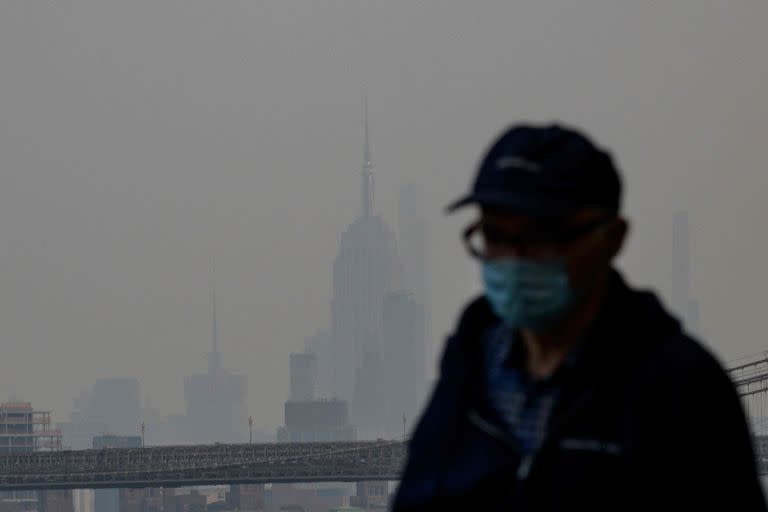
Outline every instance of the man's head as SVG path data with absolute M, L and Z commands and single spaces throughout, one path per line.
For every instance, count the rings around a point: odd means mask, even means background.
M 480 218 L 465 231 L 465 241 L 471 254 L 481 260 L 487 296 L 497 314 L 515 326 L 537 330 L 547 330 L 569 311 L 601 291 L 607 279 L 613 261 L 621 249 L 628 229 L 627 223 L 620 215 L 621 183 L 610 156 L 577 132 L 557 126 L 540 127 L 516 126 L 504 133 L 492 146 L 482 161 L 472 192 L 449 207 L 450 212 L 467 204 L 477 204 L 482 212 Z

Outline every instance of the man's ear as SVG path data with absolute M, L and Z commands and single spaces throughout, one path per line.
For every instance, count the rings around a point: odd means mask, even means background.
M 623 248 L 629 232 L 630 226 L 628 220 L 622 217 L 618 217 L 616 221 L 606 226 L 604 236 L 607 242 L 606 251 L 609 261 L 615 260 Z
M 570 264 L 573 265 L 569 270 L 576 283 L 589 282 L 611 265 L 622 249 L 629 230 L 629 224 L 627 220 L 618 216 L 615 220 L 601 227 L 571 254 Z

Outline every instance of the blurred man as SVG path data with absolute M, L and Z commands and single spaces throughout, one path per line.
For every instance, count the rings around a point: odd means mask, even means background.
M 516 126 L 505 132 L 484 157 L 471 193 L 449 207 L 450 211 L 469 204 L 479 205 L 480 216 L 463 234 L 468 252 L 479 264 L 486 294 L 469 303 L 443 353 L 439 381 L 412 438 L 407 466 L 394 504 L 394 511 L 473 510 L 547 511 L 702 510 L 766 510 L 741 401 L 723 368 L 700 344 L 685 334 L 652 293 L 633 290 L 612 266 L 625 241 L 629 225 L 621 215 L 621 181 L 609 155 L 579 133 L 557 126 Z

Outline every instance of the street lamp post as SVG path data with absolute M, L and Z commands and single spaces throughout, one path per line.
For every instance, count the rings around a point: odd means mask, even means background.
M 249 416 L 248 420 L 249 428 L 249 444 L 252 444 L 253 440 L 253 417 Z

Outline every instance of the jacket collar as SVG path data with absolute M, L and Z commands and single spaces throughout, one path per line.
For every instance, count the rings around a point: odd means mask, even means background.
M 601 373 L 609 368 L 620 369 L 632 363 L 639 355 L 680 330 L 679 322 L 666 313 L 652 293 L 637 291 L 630 288 L 615 269 L 611 274 L 607 292 L 597 315 L 585 332 L 577 357 L 573 358 L 573 369 L 580 374 Z M 462 315 L 455 335 L 449 342 L 442 363 L 442 372 L 463 377 L 470 392 L 478 390 L 473 389 L 481 380 L 479 376 L 482 370 L 483 334 L 499 320 L 483 295 L 472 300 Z

